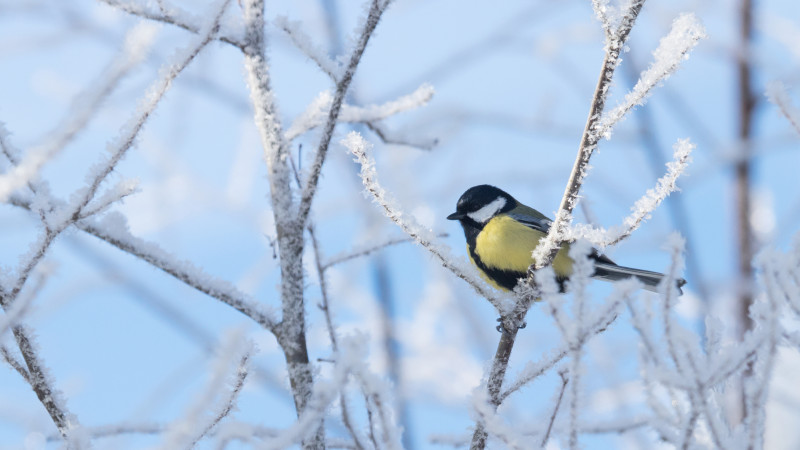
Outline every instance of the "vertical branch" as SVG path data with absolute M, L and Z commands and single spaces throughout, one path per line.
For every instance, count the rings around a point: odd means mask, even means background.
M 289 165 L 290 156 L 283 135 L 270 85 L 271 81 L 265 54 L 264 0 L 245 0 L 243 4 L 245 28 L 245 43 L 243 51 L 251 99 L 268 169 L 272 207 L 275 220 L 281 271 L 281 287 L 282 321 L 277 328 L 276 337 L 284 354 L 298 418 L 303 413 L 311 396 L 313 380 L 308 353 L 305 331 L 303 255 L 304 243 L 304 228 L 298 225 L 295 203 L 291 186 L 291 177 Z M 317 431 L 303 443 L 304 448 L 322 448 L 324 440 L 322 421 L 313 423 Z
M 752 36 L 752 21 L 753 7 L 752 0 L 741 0 L 739 13 L 740 39 L 739 47 L 743 53 L 739 55 L 737 63 L 738 90 L 739 104 L 738 142 L 740 147 L 740 156 L 735 168 L 736 214 L 738 257 L 737 277 L 739 281 L 738 292 L 738 300 L 736 304 L 734 314 L 739 324 L 739 339 L 743 338 L 747 331 L 753 328 L 753 322 L 749 315 L 749 310 L 752 303 L 752 281 L 753 237 L 750 224 L 751 206 L 750 201 L 751 167 L 750 159 L 752 126 L 755 101 L 752 91 L 751 82 L 750 51 Z M 741 411 L 734 411 L 734 423 L 740 422 L 749 414 L 746 408 L 744 390 L 736 403 L 740 404 Z M 744 373 L 744 379 L 750 375 L 750 369 Z M 742 390 L 746 383 L 742 381 Z
M 548 234 L 539 245 L 533 255 L 535 268 L 540 268 L 549 264 L 555 256 L 561 244 L 565 230 L 571 221 L 571 213 L 577 203 L 580 189 L 588 168 L 589 161 L 601 137 L 597 130 L 601 122 L 602 114 L 615 71 L 620 62 L 620 54 L 635 21 L 644 4 L 644 0 L 634 0 L 627 11 L 612 38 L 608 40 L 605 51 L 605 55 L 578 152 L 563 195 L 558 211 Z
M 364 51 L 383 13 L 391 0 L 372 0 L 366 21 L 358 41 L 354 49 L 345 72 L 337 84 L 335 93 L 322 136 L 308 180 L 302 194 L 298 218 L 301 228 L 306 222 L 317 186 L 322 167 L 324 163 L 342 105 L 346 94 Z
M 323 313 L 331 342 L 331 347 L 335 353 L 339 353 L 338 339 L 336 334 L 336 330 L 333 324 L 328 297 L 325 273 L 326 268 L 322 263 L 321 253 L 313 224 L 309 223 L 307 227 L 311 241 L 314 254 L 321 294 L 322 302 L 319 306 Z M 345 390 L 343 388 L 339 396 L 342 419 L 343 423 L 353 439 L 355 446 L 357 450 L 364 450 L 364 446 L 359 435 L 354 426 L 350 413 Z
M 493 410 L 496 410 L 501 401 L 501 389 L 511 352 L 512 351 L 519 328 L 518 324 L 522 322 L 523 318 L 518 316 L 513 322 L 513 326 L 508 327 L 502 332 L 487 381 L 487 388 L 489 395 L 489 403 Z M 484 424 L 479 421 L 476 425 L 469 450 L 483 450 L 486 446 L 488 435 Z M 505 327 L 505 322 L 500 326 Z

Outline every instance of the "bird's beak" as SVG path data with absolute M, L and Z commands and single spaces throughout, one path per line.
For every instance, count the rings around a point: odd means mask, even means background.
M 448 216 L 447 217 L 448 220 L 460 220 L 464 218 L 465 216 L 465 214 L 458 212 L 454 212 L 456 213 L 453 213 Z

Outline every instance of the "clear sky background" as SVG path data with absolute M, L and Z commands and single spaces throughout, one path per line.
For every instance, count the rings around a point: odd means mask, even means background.
M 550 216 L 556 211 L 580 140 L 603 55 L 602 32 L 588 1 L 505 1 L 501 2 L 397 0 L 384 16 L 360 64 L 347 102 L 360 105 L 383 104 L 429 83 L 436 91 L 428 105 L 390 117 L 384 124 L 398 140 L 418 145 L 385 144 L 363 125 L 338 125 L 312 213 L 324 260 L 405 235 L 362 192 L 358 169 L 339 141 L 352 129 L 374 144 L 380 180 L 405 212 L 444 237 L 440 240 L 466 259 L 461 227 L 445 219 L 464 190 L 476 184 L 491 183 Z M 47 280 L 26 318 L 55 380 L 83 425 L 168 423 L 185 413 L 207 382 L 217 344 L 233 331 L 243 333 L 257 343 L 256 369 L 230 419 L 273 428 L 289 427 L 295 417 L 282 357 L 273 337 L 242 315 L 140 261 L 80 232 L 70 231 L 60 237 L 46 258 Z M 698 146 L 680 188 L 631 238 L 606 252 L 620 264 L 664 272 L 670 261 L 662 243 L 676 230 L 688 239 L 686 286 L 678 311 L 687 327 L 702 335 L 706 314 L 727 322 L 736 287 L 735 203 L 732 165 L 740 154 L 735 62 L 739 54 L 736 1 L 647 1 L 631 37 L 608 104 L 617 104 L 652 59 L 651 53 L 680 12 L 694 12 L 709 34 L 674 75 L 604 141 L 593 158 L 577 220 L 607 226 L 618 224 L 633 204 L 662 175 L 676 140 L 689 137 Z M 240 51 L 214 42 L 180 75 L 111 181 L 138 178 L 141 190 L 112 209 L 125 215 L 132 233 L 240 288 L 265 304 L 278 307 L 279 268 L 270 244 L 275 235 L 264 163 L 250 105 Z M 417 246 L 407 243 L 331 267 L 327 274 L 335 320 L 342 334 L 361 336 L 370 342 L 369 363 L 378 374 L 387 374 L 380 298 L 389 299 L 401 370 L 397 398 L 407 407 L 406 428 L 414 448 L 436 448 L 431 435 L 464 436 L 473 422 L 469 400 L 493 354 L 497 338 L 494 309 Z M 1 0 L 0 5 L 0 117 L 16 146 L 24 151 L 44 143 L 107 72 L 127 33 L 141 21 L 94 0 Z M 763 94 L 769 81 L 783 80 L 795 104 L 800 104 L 800 7 L 792 0 L 756 1 L 754 45 L 750 53 L 757 104 L 754 126 L 754 226 L 760 247 L 788 248 L 800 222 L 798 134 Z M 281 120 L 286 128 L 323 91 L 332 89 L 330 81 L 272 22 L 284 15 L 335 57 L 347 49 L 366 9 L 360 1 L 268 0 L 268 53 Z M 133 111 L 162 64 L 190 42 L 189 32 L 160 24 L 149 57 L 123 80 L 86 127 L 42 172 L 53 193 L 64 198 L 86 183 L 85 175 Z M 638 344 L 625 317 L 590 345 L 587 419 L 631 417 L 642 411 L 642 385 L 638 381 Z M 37 448 L 56 429 L 20 375 L 7 367 L 0 370 L 0 449 Z M 797 448 L 800 430 L 784 426 L 800 419 L 800 393 L 791 381 L 799 362 L 796 352 L 784 351 L 772 386 L 767 435 L 770 448 Z M 0 206 L 0 274 L 12 270 L 42 230 L 38 218 L 5 203 Z M 501 412 L 520 429 L 542 427 L 559 384 L 553 372 L 511 399 Z M 510 376 L 554 346 L 560 337 L 549 316 L 534 306 L 512 356 Z M 315 359 L 330 356 L 312 253 L 307 255 L 310 356 Z M 641 448 L 655 435 L 645 432 L 586 438 L 585 448 Z M 158 435 L 97 439 L 97 448 L 139 448 L 160 443 Z M 314 130 L 294 141 L 292 149 L 303 169 L 321 136 Z M 198 15 L 207 10 L 206 1 L 168 1 Z M 235 1 L 226 12 L 226 27 L 239 24 L 241 9 Z M 612 290 L 608 285 L 592 284 L 598 301 Z M 331 435 L 344 436 L 341 426 L 331 421 Z M 324 362 L 316 364 L 323 378 L 329 371 Z

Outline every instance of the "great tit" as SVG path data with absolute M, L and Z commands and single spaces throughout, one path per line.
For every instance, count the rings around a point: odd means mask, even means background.
M 519 202 L 503 190 L 490 185 L 479 185 L 468 189 L 458 200 L 455 213 L 450 214 L 446 219 L 459 221 L 464 231 L 470 259 L 489 283 L 498 289 L 510 291 L 517 285 L 519 279 L 527 277 L 527 269 L 533 263 L 532 252 L 541 238 L 547 234 L 552 221 L 538 211 Z M 613 281 L 634 277 L 643 283 L 645 289 L 656 292 L 656 288 L 665 275 L 655 272 L 620 266 L 593 248 L 589 258 L 594 259 L 595 271 L 592 278 Z M 572 272 L 573 260 L 568 256 L 569 244 L 564 243 L 551 263 L 562 291 Z M 679 279 L 676 284 L 679 290 L 686 280 Z

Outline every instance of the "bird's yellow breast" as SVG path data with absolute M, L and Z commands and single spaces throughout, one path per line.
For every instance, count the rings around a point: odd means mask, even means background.
M 541 238 L 545 236 L 543 232 L 531 228 L 504 214 L 491 219 L 476 237 L 475 252 L 485 266 L 502 270 L 518 272 L 523 276 L 529 266 L 533 263 L 532 252 Z M 567 277 L 572 273 L 572 260 L 567 256 L 569 247 L 566 243 L 558 252 L 552 264 L 554 271 L 558 276 Z M 495 287 L 497 287 L 497 283 L 491 282 Z

